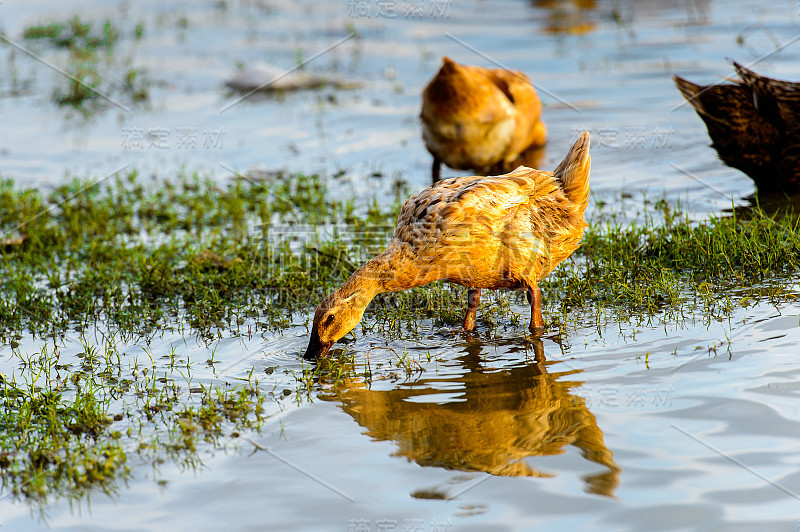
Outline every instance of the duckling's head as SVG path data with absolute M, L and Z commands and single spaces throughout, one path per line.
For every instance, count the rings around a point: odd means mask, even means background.
M 304 359 L 311 360 L 325 356 L 333 344 L 353 329 L 362 318 L 366 305 L 361 303 L 363 299 L 358 291 L 350 296 L 344 297 L 337 291 L 326 297 L 320 304 L 316 310 L 308 346 L 304 355 Z

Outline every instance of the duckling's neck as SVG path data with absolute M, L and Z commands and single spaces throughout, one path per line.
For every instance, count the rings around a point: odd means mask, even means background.
M 406 267 L 407 261 L 404 253 L 396 248 L 391 248 L 372 259 L 355 271 L 351 276 L 340 288 L 337 295 L 343 299 L 352 297 L 356 298 L 359 306 L 365 307 L 379 293 L 403 290 L 419 284 L 409 283 L 406 273 Z

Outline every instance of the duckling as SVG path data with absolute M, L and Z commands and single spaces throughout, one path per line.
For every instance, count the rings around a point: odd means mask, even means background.
M 439 181 L 441 162 L 455 169 L 472 170 L 485 175 L 490 172 L 504 172 L 516 167 L 515 161 L 525 149 L 544 145 L 546 138 L 546 126 L 540 121 L 541 104 L 537 94 L 528 77 L 520 72 L 461 65 L 444 56 L 441 68 L 423 90 L 421 115 L 423 139 L 428 150 L 433 156 L 432 175 L 433 182 Z
M 577 248 L 585 227 L 584 212 L 588 203 L 590 158 L 588 132 L 583 132 L 553 173 L 522 167 L 504 175 L 486 177 L 470 176 L 442 180 L 411 197 L 402 206 L 394 234 L 386 250 L 356 270 L 342 287 L 324 298 L 316 310 L 309 342 L 303 358 L 312 359 L 324 356 L 333 344 L 356 326 L 370 301 L 379 293 L 405 290 L 442 279 L 468 287 L 468 305 L 463 329 L 473 330 L 482 289 L 525 289 L 531 306 L 530 331 L 539 333 L 544 325 L 541 313 L 541 294 L 538 283 Z
M 743 172 L 752 178 L 760 192 L 776 191 L 790 193 L 800 192 L 800 108 L 800 83 L 777 80 L 760 75 L 735 62 L 734 66 L 742 81 L 734 84 L 697 85 L 674 75 L 675 84 L 705 123 L 714 148 L 724 163 Z

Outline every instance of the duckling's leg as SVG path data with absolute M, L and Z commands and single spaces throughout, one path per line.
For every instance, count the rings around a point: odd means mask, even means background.
M 434 185 L 440 178 L 440 173 L 441 161 L 438 157 L 434 156 L 432 166 L 432 181 Z
M 476 323 L 476 314 L 479 304 L 481 293 L 481 289 L 468 289 L 468 307 L 464 322 L 464 329 L 468 331 L 474 330 Z
M 527 298 L 531 306 L 531 319 L 529 328 L 531 332 L 537 332 L 537 328 L 540 332 L 543 329 L 544 325 L 541 312 L 541 291 L 537 284 L 534 284 L 528 287 Z

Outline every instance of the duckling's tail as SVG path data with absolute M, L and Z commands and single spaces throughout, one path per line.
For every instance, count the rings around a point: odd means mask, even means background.
M 585 131 L 573 145 L 563 160 L 554 171 L 554 175 L 558 179 L 567 198 L 574 204 L 587 205 L 589 192 L 589 178 L 591 158 L 589 153 L 590 141 L 589 131 Z

